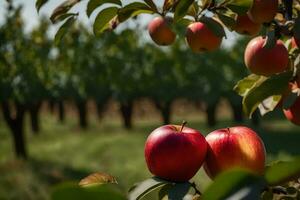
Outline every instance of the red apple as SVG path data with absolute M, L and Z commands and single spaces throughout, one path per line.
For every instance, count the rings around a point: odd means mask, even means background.
M 297 46 L 295 38 L 293 37 L 291 40 L 291 48 L 298 48 L 298 46 Z
M 260 36 L 259 37 L 253 38 L 248 44 L 246 48 L 244 56 L 244 60 L 246 65 L 253 74 L 268 76 L 285 71 L 288 67 L 289 59 L 288 51 L 281 40 L 277 40 L 275 46 L 272 48 L 264 48 L 264 45 L 266 41 L 266 39 Z
M 175 33 L 171 30 L 170 25 L 172 21 L 172 19 L 168 17 L 162 18 L 164 17 L 155 17 L 148 25 L 148 30 L 149 34 L 154 42 L 159 45 L 169 45 L 173 43 L 175 41 L 176 37 Z
M 252 21 L 256 23 L 260 23 L 260 24 L 269 22 L 273 20 L 277 12 L 278 8 L 278 0 L 254 0 L 251 8 L 248 13 L 249 16 Z
M 287 119 L 296 125 L 300 125 L 300 97 L 298 97 L 291 107 L 287 109 L 283 109 L 283 111 Z
M 295 37 L 294 36 L 291 40 L 291 44 L 292 48 L 298 48 L 300 45 L 300 39 L 299 39 Z
M 206 161 L 205 160 L 204 168 L 209 177 L 213 178 L 223 171 L 233 168 L 243 168 L 251 171 L 258 174 L 263 174 L 265 166 L 265 156 L 266 158 L 265 148 L 263 143 L 259 136 L 251 129 L 246 127 L 240 126 L 235 127 L 216 130 L 207 135 L 206 138 L 208 145 Z
M 249 35 L 251 36 L 256 35 L 258 34 L 261 28 L 261 24 L 259 23 L 255 23 L 252 21 L 250 19 L 248 15 L 242 15 L 237 17 L 236 25 L 235 25 L 234 29 L 237 33 Z
M 182 182 L 190 180 L 197 172 L 202 165 L 204 161 L 206 155 L 207 145 L 206 141 L 199 131 L 189 128 L 181 126 L 173 125 L 165 125 L 154 130 L 149 136 L 146 142 L 145 147 L 145 155 L 146 161 L 148 168 L 152 174 L 164 179 L 177 182 Z
M 186 40 L 193 52 L 197 52 L 210 51 L 217 49 L 220 45 L 222 41 L 222 37 L 219 37 L 216 35 L 214 33 L 208 26 L 201 22 L 197 22 L 190 24 L 187 28 L 186 36 Z

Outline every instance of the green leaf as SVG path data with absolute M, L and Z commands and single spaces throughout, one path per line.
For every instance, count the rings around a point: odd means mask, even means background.
M 262 81 L 258 80 L 259 83 L 252 87 L 250 91 L 244 96 L 243 101 L 243 109 L 246 115 L 250 117 L 252 116 L 252 114 L 256 109 L 260 103 L 269 97 L 275 95 L 281 95 L 286 89 L 288 85 L 288 83 L 293 74 L 293 73 L 289 71 L 290 72 L 286 72 L 269 77 Z
M 298 39 L 300 39 L 300 17 L 299 17 L 295 20 L 294 31 L 293 29 L 294 33 L 294 37 Z
M 171 200 L 180 200 L 184 199 L 184 198 L 188 193 L 191 187 L 191 184 L 188 182 L 184 183 L 179 183 L 175 184 L 175 186 L 170 189 L 168 195 L 168 199 Z
M 134 17 L 138 15 L 143 13 L 144 14 L 150 14 L 154 13 L 154 12 L 151 7 L 150 7 L 146 4 L 138 2 L 134 2 L 134 3 L 129 4 L 119 10 L 118 15 L 118 19 L 119 17 L 120 22 L 123 22 L 132 17 Z
M 158 195 L 158 199 L 160 200 L 164 198 L 168 197 L 169 190 L 174 186 L 172 184 L 168 184 L 166 185 L 165 185 L 159 189 Z
M 239 15 L 245 15 L 252 6 L 253 0 L 228 0 L 230 1 L 226 4 L 228 8 L 229 8 L 234 12 L 235 12 Z
M 117 5 L 122 6 L 122 2 L 119 0 L 89 0 L 87 7 L 87 8 L 86 12 L 89 18 L 91 14 L 92 14 L 94 10 L 98 8 L 104 4 L 109 3 Z
M 194 0 L 179 0 L 175 8 L 174 17 L 174 21 L 177 21 L 184 17 L 187 13 L 189 8 L 194 2 Z
M 209 186 L 203 194 L 201 200 L 213 200 L 234 199 L 258 199 L 257 196 L 259 196 L 262 188 L 264 187 L 265 183 L 262 177 L 257 176 L 245 170 L 237 169 L 233 169 L 235 170 L 230 170 L 223 173 L 215 178 L 214 182 Z
M 206 25 L 207 25 L 210 30 L 217 36 L 220 37 L 224 37 L 224 36 L 226 37 L 225 31 L 222 25 L 218 22 L 212 18 L 204 16 L 200 18 L 200 21 Z
M 143 197 L 152 192 L 156 189 L 158 188 L 160 189 L 167 185 L 172 185 L 172 183 L 164 180 L 162 180 L 156 177 L 154 177 L 149 179 L 148 179 L 140 183 L 131 190 L 129 192 L 129 200 L 138 200 L 143 199 Z
M 38 12 L 39 12 L 39 11 L 44 4 L 48 2 L 48 0 L 37 0 L 35 6 Z
M 55 35 L 55 37 L 54 41 L 55 45 L 58 45 L 66 33 L 68 29 L 69 28 L 70 28 L 75 21 L 75 17 L 73 16 L 71 17 L 65 21 L 66 22 L 62 25 L 61 25 L 59 29 Z
M 200 2 L 200 6 L 202 10 L 205 10 L 206 9 L 211 5 L 212 1 L 213 0 L 203 0 L 201 1 Z
M 51 195 L 51 199 L 54 200 L 65 200 L 69 199 L 76 200 L 91 199 L 95 200 L 99 199 L 120 200 L 125 200 L 126 198 L 124 197 L 118 192 L 110 185 L 105 185 L 94 187 L 83 188 L 74 183 L 64 183 L 56 186 L 55 186 Z
M 53 23 L 58 23 L 56 22 L 60 21 L 61 14 L 62 15 L 63 15 L 67 13 L 73 6 L 79 2 L 81 1 L 79 0 L 65 0 L 64 2 L 57 7 L 55 9 L 52 14 L 51 13 L 50 19 L 52 22 Z
M 258 75 L 252 74 L 239 81 L 238 82 L 234 88 L 234 92 L 235 90 L 240 96 L 244 96 L 249 92 L 251 88 L 253 88 L 259 79 L 264 79 L 266 78 Z
M 280 101 L 282 96 L 280 95 L 277 95 L 269 97 L 260 103 L 258 107 L 262 116 L 274 110 Z
M 283 183 L 299 178 L 300 174 L 300 158 L 296 158 L 295 160 L 288 162 L 279 162 L 267 168 L 266 172 L 265 173 L 265 178 L 269 185 L 277 185 Z
M 154 12 L 158 12 L 158 11 L 157 7 L 153 1 L 154 0 L 144 0 L 145 3 L 150 7 L 151 7 Z
M 171 9 L 176 3 L 176 1 L 174 0 L 164 0 L 163 11 L 163 13 L 165 13 Z
M 273 31 L 270 31 L 267 33 L 266 40 L 264 44 L 263 48 L 270 49 L 274 48 L 274 45 L 275 47 L 277 41 L 275 33 L 275 30 L 271 30 Z
M 297 92 L 295 93 L 296 92 L 291 92 L 288 96 L 284 98 L 283 104 L 283 108 L 285 109 L 289 109 L 295 102 L 299 97 L 298 93 Z
M 99 35 L 105 31 L 106 30 L 110 28 L 110 22 L 116 15 L 117 17 L 117 13 L 119 9 L 120 8 L 114 7 L 108 7 L 110 8 L 106 8 L 99 12 L 97 16 L 96 17 L 93 27 L 93 30 L 95 35 Z
M 217 10 L 216 9 L 216 13 L 218 17 L 223 23 L 225 25 L 231 30 L 233 29 L 236 23 L 237 17 L 238 15 L 234 12 L 228 8 L 225 7 Z
M 116 178 L 108 174 L 104 173 L 101 173 L 97 172 L 99 173 L 94 173 L 86 177 L 79 182 L 79 185 L 83 187 L 87 187 L 96 185 L 100 185 L 109 183 L 113 183 L 116 184 L 117 182 Z
M 70 17 L 74 16 L 78 16 L 78 13 L 66 13 L 61 15 L 60 15 L 58 19 L 60 21 L 62 21 Z

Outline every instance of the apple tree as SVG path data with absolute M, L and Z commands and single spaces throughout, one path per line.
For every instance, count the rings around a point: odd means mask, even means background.
M 189 47 L 193 52 L 198 53 L 217 50 L 226 36 L 225 29 L 253 36 L 257 35 L 262 26 L 264 33 L 254 38 L 248 43 L 244 53 L 245 66 L 252 74 L 237 82 L 234 90 L 242 97 L 243 111 L 250 118 L 258 108 L 262 116 L 278 107 L 283 109 L 286 118 L 296 124 L 300 125 L 299 70 L 299 52 L 298 47 L 300 39 L 300 2 L 296 0 L 266 0 L 262 1 L 256 0 L 180 0 L 176 1 L 165 0 L 162 6 L 158 6 L 154 1 L 150 0 L 127 2 L 116 0 L 89 0 L 87 5 L 86 14 L 90 17 L 93 12 L 97 13 L 93 26 L 94 33 L 99 36 L 104 32 L 115 29 L 124 22 L 141 14 L 157 15 L 149 24 L 148 31 L 153 41 L 159 45 L 170 45 L 176 40 L 177 26 L 184 26 L 186 31 L 185 38 Z M 129 199 L 153 199 L 153 193 L 159 199 L 167 198 L 172 199 L 294 199 L 299 198 L 299 176 L 300 170 L 299 159 L 289 162 L 280 162 L 265 168 L 263 174 L 254 169 L 249 169 L 256 160 L 248 159 L 241 159 L 246 155 L 251 154 L 259 145 L 256 141 L 252 147 L 247 149 L 240 147 L 251 145 L 250 141 L 242 139 L 240 145 L 231 144 L 224 148 L 218 147 L 215 152 L 227 153 L 228 148 L 234 153 L 241 153 L 241 156 L 229 156 L 229 158 L 241 158 L 237 161 L 225 162 L 224 166 L 240 166 L 249 170 L 241 170 L 225 171 L 214 178 L 214 182 L 202 193 L 193 181 L 180 182 L 171 179 L 167 180 L 155 177 L 145 181 L 133 188 L 129 194 Z M 56 36 L 56 41 L 59 41 L 80 13 L 74 13 L 73 6 L 84 1 L 80 0 L 65 0 L 52 12 L 51 19 L 53 23 L 64 21 Z M 184 129 L 184 125 L 180 128 L 172 128 L 177 134 L 163 130 L 159 132 L 160 142 L 153 142 L 153 145 L 159 145 L 166 138 L 190 137 L 191 134 L 181 134 Z M 38 10 L 49 0 L 36 0 L 36 6 Z M 220 136 L 213 139 L 223 139 L 222 134 L 230 132 L 231 128 L 219 130 Z M 207 152 L 214 150 L 207 137 L 208 146 Z M 173 139 L 171 144 L 176 144 L 184 139 Z M 196 159 L 193 152 L 188 156 L 184 155 L 185 160 L 190 156 Z M 250 131 L 238 128 L 242 134 Z M 170 143 L 167 143 L 161 147 L 168 148 Z M 166 155 L 171 156 L 182 155 L 175 153 Z M 226 57 L 215 52 L 215 56 Z M 229 143 L 220 141 L 221 146 Z M 148 166 L 153 175 L 157 174 Z M 175 163 L 173 170 L 180 165 Z M 159 164 L 168 164 L 168 162 L 159 162 Z M 186 148 L 193 148 L 187 144 Z M 171 157 L 164 160 L 170 161 Z
M 12 134 L 16 155 L 22 158 L 26 158 L 27 154 L 26 152 L 24 132 L 24 121 L 25 113 L 29 111 L 31 118 L 32 131 L 36 134 L 39 130 L 39 119 L 38 115 L 41 102 L 46 98 L 46 84 L 49 80 L 47 76 L 48 74 L 48 60 L 51 44 L 44 34 L 48 28 L 47 23 L 43 23 L 38 28 L 38 29 L 29 34 L 25 34 L 23 28 L 23 22 L 20 15 L 21 8 L 11 9 L 7 14 L 5 24 L 0 28 L 1 40 L 0 50 L 1 58 L 0 64 L 1 78 L 1 89 L 0 91 L 2 112 L 5 120 Z

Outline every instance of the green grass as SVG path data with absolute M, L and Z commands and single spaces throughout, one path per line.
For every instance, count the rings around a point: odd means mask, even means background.
M 42 133 L 38 136 L 33 136 L 27 126 L 26 129 L 26 138 L 28 142 L 28 146 L 30 158 L 27 162 L 15 160 L 11 145 L 12 141 L 8 130 L 3 122 L 0 122 L 0 199 L 48 199 L 52 186 L 58 183 L 72 180 L 77 181 L 89 174 L 93 172 L 105 172 L 114 175 L 117 179 L 119 183 L 118 188 L 125 193 L 131 185 L 146 178 L 151 176 L 146 167 L 143 154 L 144 144 L 147 136 L 155 127 L 159 126 L 159 119 L 155 118 L 138 120 L 135 124 L 135 128 L 131 131 L 124 130 L 118 120 L 107 117 L 100 123 L 91 118 L 91 127 L 86 131 L 81 131 L 77 128 L 76 121 L 72 118 L 67 121 L 65 125 L 58 124 L 53 116 L 47 115 L 42 116 Z M 284 120 L 264 120 L 262 128 L 256 129 L 261 136 L 265 143 L 268 154 L 268 162 L 277 159 L 289 159 L 296 155 L 300 155 L 299 140 L 300 142 L 300 128 L 292 125 Z M 212 129 L 205 126 L 202 122 L 198 122 L 196 116 L 184 116 L 189 122 L 189 126 L 201 130 L 203 134 L 209 133 Z M 201 169 L 195 179 L 204 189 L 210 181 Z M 224 120 L 215 128 L 226 127 L 236 124 Z M 175 119 L 175 121 L 180 121 L 180 119 Z

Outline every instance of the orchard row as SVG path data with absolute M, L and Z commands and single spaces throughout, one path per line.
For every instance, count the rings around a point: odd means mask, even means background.
M 237 80 L 247 74 L 246 68 L 236 71 L 235 69 L 243 65 L 243 61 L 239 59 L 246 41 L 245 39 L 240 40 L 231 50 L 220 50 L 214 53 L 219 54 L 219 60 L 212 54 L 206 54 L 200 55 L 194 54 L 184 47 L 179 41 L 170 48 L 163 50 L 150 43 L 144 43 L 142 35 L 130 30 L 125 30 L 119 33 L 110 33 L 100 38 L 96 38 L 92 35 L 81 25 L 71 31 L 59 46 L 52 45 L 52 40 L 47 37 L 48 23 L 42 19 L 40 25 L 30 33 L 25 33 L 22 20 L 20 14 L 21 10 L 9 12 L 5 23 L 0 29 L 0 53 L 1 57 L 0 70 L 0 98 L 2 111 L 7 124 L 16 140 L 16 151 L 21 157 L 25 150 L 23 134 L 23 126 L 25 113 L 30 112 L 34 131 L 39 131 L 39 113 L 42 102 L 47 101 L 54 103 L 60 108 L 61 119 L 63 116 L 63 101 L 70 100 L 74 102 L 78 111 L 79 121 L 83 128 L 87 126 L 87 112 L 86 107 L 87 101 L 92 99 L 96 102 L 99 113 L 103 112 L 108 101 L 112 98 L 119 103 L 121 113 L 124 119 L 124 125 L 129 129 L 132 125 L 131 118 L 134 102 L 140 98 L 148 98 L 152 100 L 160 112 L 165 123 L 169 123 L 172 110 L 172 103 L 179 98 L 185 98 L 195 103 L 204 102 L 209 125 L 214 125 L 216 107 L 221 97 L 227 98 L 233 109 L 235 119 L 239 121 L 243 119 L 240 98 L 230 90 Z

